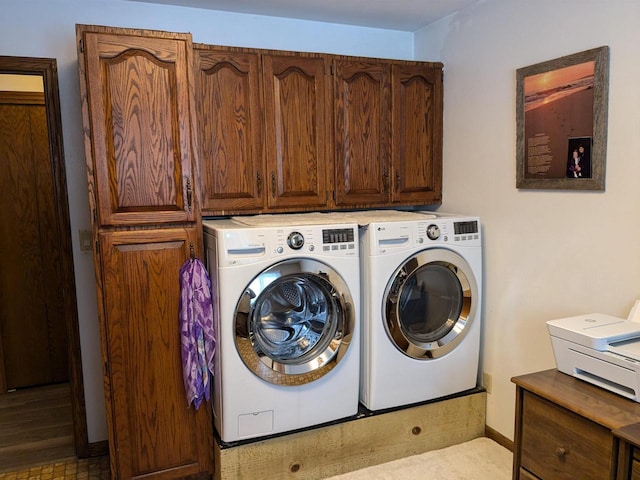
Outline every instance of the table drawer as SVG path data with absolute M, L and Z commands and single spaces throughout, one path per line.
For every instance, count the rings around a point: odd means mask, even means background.
M 519 480 L 540 480 L 540 479 L 521 467 L 519 470 Z
M 613 436 L 609 430 L 587 419 L 529 392 L 524 392 L 522 415 L 522 451 L 521 466 L 541 479 L 568 480 L 593 478 L 604 479 L 611 478 L 613 454 Z
M 640 461 L 634 458 L 633 462 L 632 460 L 631 471 L 630 480 L 640 480 Z

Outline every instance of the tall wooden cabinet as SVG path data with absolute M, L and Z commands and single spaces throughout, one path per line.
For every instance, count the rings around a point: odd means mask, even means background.
M 210 476 L 213 472 L 213 438 L 210 408 L 206 405 L 197 411 L 188 407 L 183 386 L 178 319 L 179 299 L 179 268 L 192 252 L 201 252 L 201 229 L 197 199 L 197 182 L 193 175 L 195 164 L 194 112 L 191 37 L 185 34 L 77 25 L 79 64 L 90 202 L 95 245 L 94 252 L 102 346 L 112 478 L 180 478 L 188 476 Z
M 195 49 L 200 161 L 203 195 L 203 213 L 210 215 L 248 213 L 425 205 L 442 202 L 442 64 L 305 53 L 283 52 L 197 44 Z

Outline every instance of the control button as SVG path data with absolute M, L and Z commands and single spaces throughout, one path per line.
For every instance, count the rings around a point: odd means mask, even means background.
M 341 244 L 340 247 L 341 250 L 346 250 L 347 248 L 348 247 L 344 244 Z
M 355 249 L 355 245 L 353 244 L 349 244 L 348 247 L 348 249 L 353 250 L 351 249 Z
M 333 250 L 338 250 L 338 245 L 332 245 L 331 248 Z
M 323 246 L 323 251 L 328 251 L 330 250 L 330 246 L 326 245 Z
M 308 249 L 309 249 L 310 252 L 313 252 L 315 249 L 314 245 L 309 245 Z
M 420 237 L 419 239 L 418 237 L 418 243 L 420 244 L 424 243 L 424 238 Z
M 278 246 L 280 247 L 277 247 L 276 252 L 280 254 L 283 253 L 283 249 L 284 250 L 282 246 Z

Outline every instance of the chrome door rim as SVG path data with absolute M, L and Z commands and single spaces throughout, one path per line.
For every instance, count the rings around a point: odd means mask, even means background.
M 298 385 L 312 382 L 326 375 L 343 357 L 350 345 L 355 325 L 355 315 L 352 297 L 345 281 L 334 269 L 321 262 L 306 258 L 296 258 L 280 262 L 266 269 L 256 276 L 244 290 L 236 306 L 234 317 L 234 333 L 236 348 L 244 364 L 256 375 L 267 382 L 279 385 Z M 329 304 L 332 324 L 328 331 L 324 331 L 322 336 L 308 352 L 295 359 L 287 360 L 273 358 L 262 348 L 259 334 L 254 327 L 254 320 L 257 314 L 256 305 L 261 305 L 264 295 L 272 293 L 270 287 L 278 282 L 295 280 L 301 279 L 312 284 L 324 293 L 324 298 Z
M 382 303 L 382 310 L 383 322 L 387 335 L 395 347 L 404 354 L 414 359 L 427 360 L 442 357 L 456 348 L 468 333 L 477 313 L 478 295 L 478 288 L 474 273 L 466 260 L 455 252 L 441 248 L 424 250 L 406 259 L 396 270 L 390 279 L 386 287 Z M 447 318 L 447 325 L 443 329 L 443 336 L 427 342 L 417 342 L 406 334 L 400 316 L 398 299 L 402 294 L 403 288 L 407 280 L 419 270 L 427 265 L 437 265 L 449 269 L 457 278 L 461 288 L 461 311 L 456 319 Z

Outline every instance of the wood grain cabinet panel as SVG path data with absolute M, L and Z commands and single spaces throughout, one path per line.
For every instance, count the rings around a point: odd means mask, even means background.
M 406 204 L 420 204 L 439 203 L 442 199 L 442 151 L 443 121 L 442 117 L 443 105 L 442 64 L 398 62 L 393 65 L 392 74 L 393 109 L 392 148 L 392 202 Z
M 262 213 L 331 209 L 426 205 L 442 202 L 442 63 L 420 62 L 215 46 L 198 44 L 195 49 L 197 78 L 196 90 L 204 214 Z
M 94 160 L 90 166 L 93 182 L 90 187 L 97 210 L 97 219 L 100 225 L 138 225 L 147 223 L 193 221 L 195 217 L 192 201 L 193 196 L 191 118 L 191 40 L 187 34 L 155 36 L 142 32 L 119 33 L 106 31 L 90 31 L 86 29 L 80 32 L 80 47 L 84 62 L 80 66 L 86 79 L 87 120 L 84 133 L 91 136 L 92 142 L 88 156 Z
M 543 479 L 557 479 L 596 478 L 607 479 L 612 470 L 613 442 L 610 430 L 530 393 L 525 393 L 523 406 L 522 431 L 522 466 L 532 473 Z
M 181 353 L 178 317 L 180 295 L 178 273 L 190 250 L 190 245 L 198 242 L 196 226 L 171 229 L 118 231 L 99 234 L 102 251 L 102 299 L 105 316 L 108 320 L 104 327 L 104 344 L 107 355 L 106 365 L 111 421 L 115 439 L 112 463 L 119 478 L 179 478 L 200 473 L 210 464 L 213 453 L 213 437 L 210 425 L 210 407 L 205 403 L 197 412 L 187 405 L 182 376 Z
M 207 214 L 218 214 L 230 211 L 236 212 L 260 210 L 264 204 L 264 177 L 262 155 L 262 132 L 260 89 L 260 53 L 228 50 L 219 50 L 203 45 L 197 45 L 194 51 L 195 61 L 200 169 L 202 180 L 202 213 Z
M 269 192 L 267 204 L 270 208 L 284 208 L 321 209 L 328 206 L 327 184 L 333 173 L 330 147 L 332 143 L 329 112 L 330 90 L 328 59 L 322 56 L 264 54 L 262 58 L 262 68 L 264 91 L 265 135 L 264 142 Z
M 198 201 L 198 185 L 192 178 L 197 142 L 192 137 L 195 118 L 191 72 L 192 52 L 190 35 L 186 34 L 77 25 L 79 64 L 90 202 L 93 212 L 92 219 L 99 319 L 100 323 L 111 472 L 114 479 L 165 479 L 211 477 L 213 473 L 213 431 L 210 406 L 205 404 L 197 412 L 187 404 L 182 374 L 179 322 L 180 268 L 192 254 L 198 255 L 202 247 L 202 230 Z
M 389 177 L 391 166 L 391 64 L 378 60 L 354 59 L 340 58 L 334 61 L 334 93 L 335 163 L 335 201 L 337 206 L 355 206 L 382 205 L 389 202 Z

